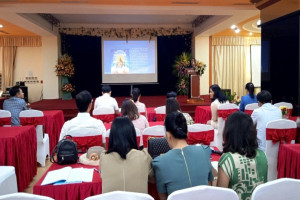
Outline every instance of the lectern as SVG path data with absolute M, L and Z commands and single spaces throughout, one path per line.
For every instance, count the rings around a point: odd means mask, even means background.
M 188 102 L 195 102 L 204 101 L 204 99 L 200 97 L 200 75 L 197 74 L 194 69 L 190 68 L 192 69 L 187 69 L 187 73 L 189 76 L 189 89 L 188 98 Z

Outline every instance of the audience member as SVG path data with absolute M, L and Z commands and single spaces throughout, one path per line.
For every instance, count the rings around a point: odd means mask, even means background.
M 280 109 L 272 104 L 272 97 L 271 93 L 265 90 L 261 91 L 257 95 L 258 104 L 259 108 L 255 109 L 252 114 L 251 116 L 255 125 L 256 125 L 259 148 L 264 151 L 266 150 L 266 126 L 268 122 L 275 120 L 282 119 L 282 113 Z
M 117 100 L 116 102 L 115 98 L 111 97 L 111 87 L 108 85 L 103 85 L 102 88 L 102 96 L 98 97 L 95 101 L 94 108 L 96 110 L 103 108 L 112 108 L 117 116 L 119 114 L 119 110 Z
M 110 130 L 109 143 L 109 148 L 107 152 L 102 152 L 100 156 L 100 169 L 102 181 L 102 193 L 120 190 L 121 191 L 128 191 L 133 192 L 148 193 L 148 175 L 151 171 L 151 158 L 149 154 L 145 150 L 141 151 L 138 148 L 135 129 L 131 121 L 126 117 L 119 117 L 114 119 Z
M 153 159 L 152 166 L 155 172 L 157 188 L 161 200 L 165 200 L 172 192 L 191 187 L 201 185 L 209 185 L 213 179 L 212 170 L 210 159 L 210 147 L 202 145 L 198 146 L 193 145 L 189 146 L 186 141 L 187 135 L 187 126 L 186 121 L 182 113 L 178 112 L 173 112 L 167 115 L 164 123 L 166 130 L 166 138 L 171 149 L 171 150 L 164 154 Z
M 101 120 L 96 119 L 90 116 L 90 111 L 92 107 L 92 97 L 90 93 L 88 91 L 84 90 L 76 95 L 76 104 L 79 111 L 78 115 L 74 118 L 64 123 L 64 124 L 61 131 L 59 140 L 63 139 L 64 135 L 69 135 L 69 132 L 75 130 L 82 128 L 87 128 L 93 130 L 97 130 L 101 135 L 105 134 L 106 130 Z M 84 132 L 83 135 L 81 136 L 84 136 Z
M 149 125 L 148 121 L 145 116 L 139 114 L 137 107 L 134 103 L 133 101 L 129 100 L 125 100 L 122 104 L 121 110 L 122 116 L 127 117 L 131 120 L 135 128 L 138 128 L 142 133 L 145 128 L 149 127 Z
M 194 122 L 191 116 L 187 113 L 182 113 L 181 110 L 180 106 L 178 102 L 175 98 L 167 98 L 166 103 L 166 115 L 167 115 L 173 112 L 181 112 L 184 116 L 187 122 L 187 125 L 191 125 L 195 123 Z
M 177 93 L 173 91 L 169 92 L 168 92 L 166 96 L 168 98 L 177 98 Z
M 218 177 L 217 186 L 234 189 L 241 200 L 251 199 L 252 193 L 255 187 L 263 183 L 267 182 L 267 173 L 268 169 L 267 160 L 265 153 L 258 149 L 257 134 L 251 118 L 248 114 L 239 111 L 230 115 L 226 120 L 223 135 L 224 142 L 223 145 L 223 152 L 224 152 L 219 161 Z
M 132 99 L 136 106 L 137 106 L 138 110 L 143 110 L 145 113 L 146 118 L 147 116 L 147 112 L 145 104 L 140 102 L 141 93 L 139 88 L 134 88 L 132 91 Z
M 27 110 L 26 103 L 24 99 L 24 94 L 20 86 L 15 86 L 11 88 L 10 88 L 9 92 L 10 96 L 10 98 L 5 100 L 3 104 L 3 110 L 6 110 L 10 112 L 11 114 L 11 125 L 14 126 L 20 126 L 20 122 L 19 115 L 21 111 L 26 110 Z
M 212 125 L 216 130 L 218 127 L 218 106 L 221 104 L 228 103 L 227 98 L 223 92 L 222 91 L 220 87 L 216 84 L 212 85 L 211 84 L 209 91 L 209 95 L 212 102 L 211 105 L 212 119 L 207 122 L 207 124 Z
M 254 93 L 254 87 L 253 83 L 250 82 L 246 84 L 245 89 L 247 93 L 247 95 L 243 96 L 242 96 L 240 104 L 240 110 L 244 112 L 245 111 L 245 107 L 247 104 L 256 103 L 257 103 L 257 98 L 255 94 Z

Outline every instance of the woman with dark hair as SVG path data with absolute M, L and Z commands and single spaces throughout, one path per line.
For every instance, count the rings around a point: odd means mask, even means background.
M 152 160 L 149 154 L 145 151 L 139 151 L 138 148 L 135 129 L 131 121 L 126 117 L 116 117 L 111 126 L 109 138 L 109 147 L 107 152 L 102 152 L 100 156 L 100 164 L 99 168 L 101 172 L 102 184 L 102 193 L 104 193 L 118 190 L 125 191 L 145 193 L 148 193 L 148 175 L 151 170 L 151 162 Z
M 166 115 L 167 115 L 173 112 L 181 112 L 181 109 L 179 104 L 177 100 L 175 99 L 177 98 L 167 98 L 166 101 Z M 191 125 L 195 123 L 194 122 L 191 116 L 187 113 L 182 113 L 184 116 L 187 122 L 187 125 Z
M 141 97 L 141 93 L 139 88 L 133 88 L 132 93 L 132 99 L 134 103 L 137 107 L 139 112 L 143 111 L 144 113 L 145 111 L 145 115 L 147 118 L 147 112 L 145 104 L 140 102 L 141 101 L 139 101 Z
M 161 200 L 167 199 L 167 196 L 173 192 L 178 190 L 200 185 L 209 185 L 213 179 L 212 170 L 210 159 L 210 147 L 202 145 L 198 146 L 192 145 L 189 146 L 186 141 L 187 135 L 187 126 L 185 118 L 181 112 L 172 112 L 166 116 L 164 123 L 166 131 L 166 138 L 171 150 L 166 153 L 155 158 L 152 162 L 152 166 L 155 172 L 157 189 Z
M 266 155 L 263 151 L 258 149 L 257 135 L 255 127 L 251 118 L 248 114 L 238 111 L 230 115 L 226 120 L 223 135 L 223 154 L 219 160 L 218 179 L 217 186 L 222 187 L 231 188 L 236 191 L 241 200 L 250 199 L 253 191 L 255 187 L 263 183 L 267 182 L 267 174 L 268 168 Z
M 149 127 L 149 123 L 145 116 L 139 114 L 137 106 L 130 100 L 125 100 L 122 104 L 121 110 L 122 116 L 128 117 L 132 122 L 135 128 L 137 128 L 142 132 L 145 128 Z
M 246 84 L 245 89 L 247 93 L 247 95 L 243 96 L 242 96 L 240 104 L 240 110 L 244 112 L 245 108 L 245 107 L 247 104 L 256 103 L 258 102 L 257 99 L 256 95 L 254 93 L 254 88 L 255 90 L 253 83 L 250 82 Z
M 207 124 L 212 125 L 216 130 L 218 127 L 218 106 L 221 104 L 228 103 L 227 98 L 223 92 L 222 91 L 220 87 L 216 84 L 212 85 L 211 84 L 209 91 L 209 95 L 212 103 L 211 104 L 212 119 L 207 122 Z

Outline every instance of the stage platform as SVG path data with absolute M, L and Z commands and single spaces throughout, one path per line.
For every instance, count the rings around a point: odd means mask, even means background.
M 65 120 L 68 120 L 76 116 L 78 112 L 75 101 L 75 99 L 67 100 L 56 99 L 52 99 L 50 100 L 43 100 L 32 103 L 31 102 L 31 107 L 32 109 L 43 110 L 62 110 L 64 114 Z M 183 112 L 187 112 L 188 113 L 194 118 L 196 106 L 205 105 L 210 105 L 211 102 L 209 98 L 209 95 L 205 95 L 201 96 L 204 100 L 204 102 L 188 103 L 187 100 L 187 96 L 178 96 L 177 99 L 180 105 Z M 147 106 L 145 107 L 156 107 L 165 105 L 166 97 L 167 96 L 142 96 L 140 100 L 142 102 Z M 125 99 L 129 98 L 131 97 L 115 97 L 120 107 L 122 103 Z

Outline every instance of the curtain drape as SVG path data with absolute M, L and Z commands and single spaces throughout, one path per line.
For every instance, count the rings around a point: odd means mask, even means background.
M 2 47 L 2 90 L 5 91 L 5 88 L 8 86 L 12 86 L 13 84 L 13 73 L 15 60 L 17 47 L 11 46 L 13 47 Z
M 245 95 L 245 84 L 251 80 L 250 57 L 250 44 L 260 44 L 260 37 L 245 37 L 223 36 L 217 37 L 212 37 L 212 79 L 213 83 L 218 84 L 221 88 L 226 89 L 231 89 L 232 93 L 236 92 L 238 96 Z

